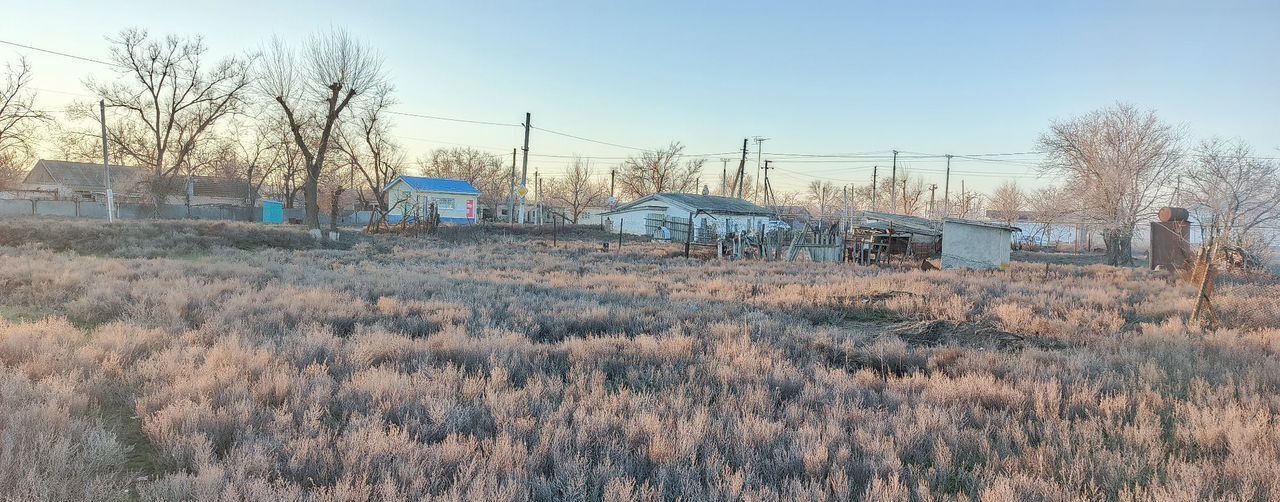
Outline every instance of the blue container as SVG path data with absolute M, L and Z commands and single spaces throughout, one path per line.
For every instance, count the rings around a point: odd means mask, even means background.
M 268 224 L 280 224 L 284 223 L 283 206 L 281 202 L 272 200 L 264 200 L 262 207 L 262 222 Z

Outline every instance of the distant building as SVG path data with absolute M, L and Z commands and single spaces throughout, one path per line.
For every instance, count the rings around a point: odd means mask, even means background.
M 688 225 L 689 216 L 693 214 L 694 240 L 709 238 L 742 231 L 759 231 L 764 224 L 772 219 L 773 211 L 741 199 L 726 197 L 685 193 L 659 193 L 649 195 L 619 206 L 614 210 L 601 213 L 607 227 L 614 231 L 633 235 L 664 236 L 674 232 L 673 228 L 682 229 Z
M 38 161 L 23 180 L 23 191 L 47 194 L 56 199 L 90 201 L 105 201 L 106 183 L 106 171 L 101 164 L 42 159 Z M 171 187 L 167 190 L 165 204 L 186 205 L 190 195 L 190 205 L 246 205 L 251 198 L 252 188 L 248 182 L 238 179 L 198 175 L 189 176 L 175 175 L 170 178 Z M 140 168 L 129 166 L 110 165 L 111 180 L 117 203 L 150 202 L 145 185 L 146 171 Z
M 604 221 L 604 214 L 612 210 L 610 207 L 604 206 L 590 206 L 583 209 L 581 213 L 578 217 L 578 225 L 602 225 Z
M 436 205 L 442 223 L 453 224 L 475 224 L 479 218 L 479 201 L 481 191 L 468 182 L 463 180 L 406 176 L 400 176 L 387 185 L 388 202 L 393 205 L 391 219 L 397 222 L 400 218 L 424 215 L 432 203 Z

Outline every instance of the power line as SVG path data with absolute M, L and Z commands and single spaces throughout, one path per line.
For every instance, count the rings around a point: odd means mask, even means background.
M 105 61 L 71 54 L 32 46 L 4 40 L 0 40 L 0 44 L 4 44 L 31 50 L 70 58 L 115 67 L 119 67 L 123 68 L 124 66 L 114 63 Z
M 636 147 L 587 138 L 570 134 L 544 128 L 540 127 L 531 127 L 534 129 L 545 132 L 584 141 L 606 145 L 621 148 L 642 151 L 646 149 Z
M 505 123 L 448 117 L 421 114 L 405 112 L 389 111 L 385 113 L 404 116 L 428 119 L 466 123 L 510 127 L 523 127 L 519 124 Z

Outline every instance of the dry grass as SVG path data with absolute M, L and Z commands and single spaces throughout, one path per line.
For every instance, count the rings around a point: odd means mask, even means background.
M 628 242 L 619 254 L 598 252 L 603 236 L 579 230 L 570 243 L 551 249 L 548 236 L 513 232 L 452 233 L 429 240 L 381 236 L 345 249 L 309 249 L 266 238 L 248 250 L 210 240 L 198 261 L 148 252 L 81 250 L 47 230 L 35 245 L 0 247 L 0 305 L 13 314 L 0 324 L 0 491 L 17 499 L 153 499 L 464 500 L 849 499 L 1095 500 L 1280 499 L 1278 411 L 1280 284 L 1230 279 L 1219 288 L 1220 330 L 1205 332 L 1184 327 L 1193 292 L 1142 270 L 1016 264 L 1007 272 L 919 272 L 814 264 L 685 261 L 659 245 Z M 113 228 L 125 242 L 143 242 L 148 224 Z M 161 239 L 144 250 L 182 249 Z

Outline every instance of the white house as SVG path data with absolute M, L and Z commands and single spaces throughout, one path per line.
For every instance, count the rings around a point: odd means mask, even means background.
M 481 192 L 469 182 L 461 180 L 407 176 L 399 176 L 387 186 L 388 202 L 395 206 L 388 218 L 395 222 L 402 218 L 412 218 L 425 212 L 432 202 L 437 205 L 441 223 L 452 224 L 475 224 L 479 217 L 479 199 Z
M 945 218 L 942 231 L 942 268 L 994 269 L 1002 268 L 1010 261 L 1012 242 L 1012 234 L 1017 228 L 997 223 L 951 218 Z
M 649 195 L 619 206 L 615 210 L 599 213 L 605 226 L 613 231 L 634 235 L 664 236 L 663 227 L 668 228 L 667 235 L 672 227 L 687 225 L 690 215 L 693 215 L 694 239 L 705 239 L 714 234 L 719 236 L 740 231 L 757 231 L 772 218 L 773 212 L 763 207 L 741 199 L 725 197 L 684 193 L 658 193 Z

